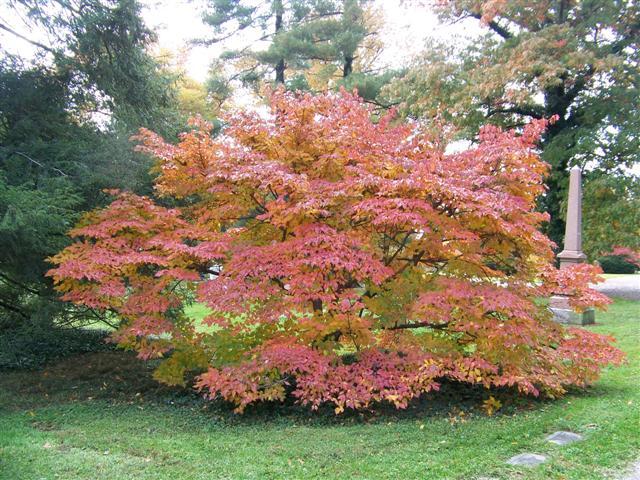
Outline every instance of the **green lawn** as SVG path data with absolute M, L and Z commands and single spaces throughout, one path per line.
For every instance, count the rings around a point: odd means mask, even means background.
M 626 277 L 631 278 L 635 276 L 640 276 L 640 273 L 632 274 L 607 274 L 605 273 L 600 275 L 606 279 L 617 278 L 624 278 Z
M 640 456 L 640 302 L 616 301 L 607 314 L 600 314 L 594 330 L 615 335 L 629 356 L 629 364 L 606 372 L 600 382 L 586 392 L 575 393 L 555 402 L 504 400 L 507 406 L 493 418 L 482 415 L 477 396 L 450 392 L 426 399 L 406 412 L 379 411 L 362 415 L 315 415 L 293 406 L 264 407 L 236 417 L 226 407 L 207 403 L 191 393 L 159 386 L 150 379 L 150 367 L 121 352 L 104 352 L 71 359 L 37 372 L 0 372 L 0 478 L 9 480 L 32 479 L 261 479 L 302 478 L 477 479 L 483 477 L 506 479 L 592 479 L 613 478 Z M 530 469 L 506 466 L 504 460 L 523 451 L 549 455 L 549 463 Z M 544 435 L 560 429 L 583 433 L 585 440 L 562 448 L 544 442 Z
M 195 320 L 200 321 L 210 313 L 210 309 L 202 303 L 193 303 L 185 307 L 184 311 L 187 316 Z

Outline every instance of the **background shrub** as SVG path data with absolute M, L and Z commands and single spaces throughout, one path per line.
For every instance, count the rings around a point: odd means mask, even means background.
M 104 330 L 81 328 L 65 328 L 32 324 L 18 328 L 10 329 L 0 332 L 0 369 L 27 368 L 38 368 L 52 361 L 74 354 L 110 350 L 114 348 L 113 344 L 104 342 L 108 332 Z
M 598 262 L 605 273 L 618 274 L 632 274 L 638 271 L 638 267 L 633 263 L 631 263 L 627 257 L 622 255 L 609 255 L 598 258 Z

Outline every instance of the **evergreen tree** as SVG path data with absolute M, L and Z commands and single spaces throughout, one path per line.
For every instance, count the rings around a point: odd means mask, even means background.
M 175 105 L 174 80 L 146 50 L 155 37 L 141 20 L 139 3 L 130 0 L 36 1 L 16 0 L 4 4 L 17 16 L 26 19 L 26 25 L 0 25 L 6 36 L 18 37 L 38 48 L 37 59 L 22 59 L 5 51 L 0 62 L 0 329 L 41 321 L 45 323 L 67 321 L 94 315 L 88 308 L 80 311 L 58 301 L 44 273 L 49 266 L 45 259 L 66 244 L 65 233 L 77 220 L 82 212 L 103 204 L 107 198 L 102 189 L 122 188 L 141 192 L 150 191 L 149 160 L 133 151 L 128 137 L 142 126 L 157 128 L 173 138 L 181 121 Z M 47 33 L 47 44 L 34 40 L 42 31 Z
M 213 27 L 216 36 L 202 41 L 209 44 L 224 41 L 242 32 L 246 37 L 252 29 L 259 32 L 254 45 L 248 45 L 241 49 L 229 50 L 222 55 L 222 60 L 234 60 L 240 72 L 236 75 L 246 83 L 255 83 L 263 80 L 273 72 L 275 83 L 287 84 L 291 89 L 310 88 L 304 73 L 315 63 L 339 65 L 342 77 L 347 77 L 353 72 L 358 48 L 369 33 L 364 18 L 364 10 L 367 0 L 275 0 L 267 2 L 212 0 L 204 16 L 204 21 Z

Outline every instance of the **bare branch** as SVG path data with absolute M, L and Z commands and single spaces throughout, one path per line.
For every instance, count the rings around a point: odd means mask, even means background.
M 22 152 L 16 151 L 15 151 L 11 153 L 13 153 L 20 156 L 41 167 L 42 168 L 46 169 L 50 169 L 58 173 L 62 176 L 68 177 L 66 173 L 59 169 L 55 167 L 45 165 L 34 159 Z
M 487 22 L 483 22 L 493 31 L 506 40 L 513 38 L 513 34 L 505 28 L 501 26 L 494 20 Z M 482 21 L 482 17 L 481 13 L 477 12 L 470 12 L 469 14 L 471 17 Z
M 48 46 L 34 40 L 32 40 L 14 30 L 2 23 L 0 23 L 0 29 L 4 30 L 21 39 L 39 48 L 40 48 L 45 50 L 57 56 L 61 53 Z

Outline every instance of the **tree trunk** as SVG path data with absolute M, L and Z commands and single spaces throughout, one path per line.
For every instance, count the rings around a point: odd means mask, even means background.
M 565 0 L 559 0 L 558 13 L 557 23 L 560 24 L 564 23 L 565 9 Z
M 343 70 L 343 78 L 347 77 L 352 73 L 353 69 L 353 63 L 354 59 L 353 56 L 345 55 L 344 59 Z
M 285 65 L 284 60 L 280 60 L 276 65 L 275 69 L 276 71 L 276 80 L 275 78 L 276 83 L 283 84 L 285 83 L 285 75 L 284 77 L 285 69 Z
M 564 201 L 563 194 L 565 193 L 568 180 L 568 157 L 554 159 L 544 158 L 551 166 L 550 172 L 546 180 L 547 192 L 541 203 L 541 210 L 548 212 L 550 216 L 549 222 L 545 228 L 547 236 L 556 243 L 558 251 L 562 249 L 564 237 L 564 221 L 561 215 L 561 207 Z M 554 136 L 550 133 L 546 135 L 543 143 L 549 143 Z
M 277 1 L 275 5 L 276 16 L 275 19 L 275 30 L 276 36 L 283 28 L 283 7 L 281 1 Z M 285 80 L 285 68 L 286 68 L 284 59 L 280 59 L 276 64 L 275 69 L 276 76 L 275 81 L 280 84 L 284 84 Z
M 550 219 L 545 232 L 556 244 L 558 250 L 562 250 L 564 237 L 564 222 L 561 213 L 568 182 L 569 172 L 570 154 L 565 148 L 561 151 L 555 147 L 552 153 L 548 153 L 547 146 L 559 135 L 565 132 L 575 124 L 575 118 L 565 118 L 573 99 L 566 89 L 561 85 L 545 92 L 545 117 L 550 118 L 555 115 L 559 117 L 555 123 L 549 126 L 543 138 L 543 159 L 549 163 L 551 167 L 546 183 L 548 190 L 546 195 L 542 202 L 543 210 L 549 213 Z

